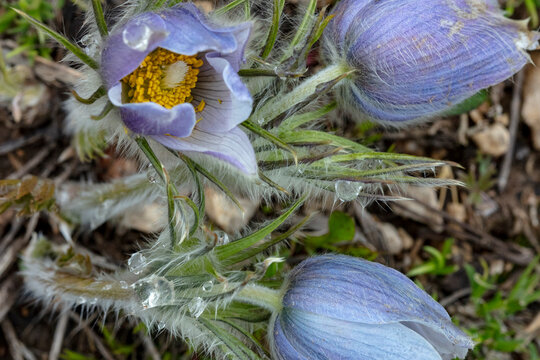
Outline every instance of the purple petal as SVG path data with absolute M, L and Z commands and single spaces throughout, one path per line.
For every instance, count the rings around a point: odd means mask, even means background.
M 190 135 L 196 123 L 195 111 L 192 105 L 188 103 L 179 104 L 172 108 L 168 109 L 158 104 L 152 102 L 136 103 L 122 103 L 121 98 L 122 85 L 119 83 L 108 91 L 108 95 L 111 102 L 120 109 L 122 119 L 126 126 L 132 131 L 138 134 L 149 135 L 160 135 L 167 134 L 178 137 L 185 137 Z
M 252 109 L 252 105 L 253 101 L 248 89 L 242 82 L 236 71 L 232 68 L 228 61 L 218 57 L 207 55 L 205 64 L 201 68 L 198 78 L 197 86 L 191 91 L 196 104 L 204 100 L 206 105 L 204 109 L 200 114 L 202 119 L 197 127 L 198 129 L 211 132 L 227 132 L 249 117 Z
M 252 175 L 257 175 L 257 163 L 255 158 L 255 154 L 249 139 L 243 131 L 237 127 L 225 133 L 213 133 L 200 130 L 196 127 L 190 136 L 185 138 L 179 138 L 168 136 L 153 136 L 154 139 L 169 148 L 184 152 L 198 152 L 210 155 L 227 162 L 231 164 L 247 174 Z
M 108 89 L 117 84 L 120 80 L 134 71 L 141 63 L 149 53 L 156 49 L 159 45 L 170 33 L 161 17 L 155 13 L 143 13 L 116 30 L 110 35 L 102 52 L 101 71 Z
M 162 11 L 158 13 L 144 13 L 136 17 L 114 31 L 108 39 L 102 55 L 102 72 L 108 89 L 136 69 L 149 53 L 159 47 L 184 55 L 192 55 L 205 52 L 216 52 L 230 61 L 236 71 L 243 60 L 243 54 L 251 29 L 251 23 L 244 23 L 234 27 L 213 27 L 193 4 L 185 3 Z
M 418 287 L 409 279 L 397 271 L 379 264 L 351 257 L 326 255 L 312 258 L 305 261 L 291 273 L 289 286 L 283 300 L 284 307 L 289 307 L 347 321 L 353 321 L 368 324 L 381 324 L 401 322 L 407 322 L 420 324 L 439 334 L 439 338 L 446 338 L 448 342 L 463 348 L 471 348 L 473 344 L 463 332 L 453 325 L 444 308 Z
M 421 336 L 399 323 L 376 325 L 341 320 L 323 316 L 310 312 L 294 309 L 284 309 L 275 322 L 273 334 L 278 334 L 274 339 L 274 351 L 280 360 L 300 359 L 323 360 L 330 359 L 351 360 L 366 359 L 405 360 L 413 359 L 422 360 L 431 360 L 442 359 L 437 351 Z
M 524 50 L 532 45 L 535 34 L 528 33 L 524 23 L 505 19 L 492 0 L 435 0 L 429 1 L 404 0 L 400 1 L 378 1 L 364 2 L 344 1 L 338 4 L 335 11 L 344 23 L 334 22 L 328 39 L 344 39 L 336 47 L 351 66 L 359 70 L 355 80 L 344 83 L 342 90 L 346 98 L 345 102 L 368 117 L 385 122 L 398 122 L 432 117 L 461 102 L 480 90 L 505 80 L 521 69 L 530 59 Z M 353 21 L 348 13 L 354 14 Z

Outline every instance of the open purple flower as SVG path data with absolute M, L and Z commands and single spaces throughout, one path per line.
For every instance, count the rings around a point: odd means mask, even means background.
M 257 174 L 257 167 L 254 152 L 248 137 L 237 126 L 250 115 L 252 108 L 252 98 L 247 88 L 241 81 L 237 73 L 244 58 L 244 50 L 251 31 L 251 23 L 245 23 L 232 27 L 218 27 L 210 23 L 193 4 L 186 3 L 156 12 L 142 13 L 116 29 L 107 40 L 102 55 L 102 73 L 110 100 L 120 111 L 121 117 L 127 128 L 135 133 L 151 137 L 167 147 L 184 152 L 198 152 L 208 154 L 228 162 L 248 174 Z
M 358 71 L 340 87 L 341 102 L 362 117 L 394 125 L 409 121 L 426 119 L 442 113 L 483 89 L 509 78 L 523 67 L 529 60 L 526 50 L 534 47 L 538 39 L 538 33 L 527 31 L 527 21 L 514 21 L 504 17 L 496 0 L 432 0 L 428 1 L 406 0 L 379 1 L 375 0 L 341 0 L 333 11 L 334 17 L 325 32 L 325 46 L 328 60 L 334 61 L 338 58 Z
M 277 360 L 299 360 L 303 359 L 320 360 L 332 359 L 351 360 L 374 359 L 397 360 L 450 360 L 456 357 L 463 359 L 468 351 L 474 344 L 465 334 L 454 325 L 444 308 L 402 274 L 383 265 L 347 256 L 327 255 L 308 259 L 295 268 L 291 274 L 282 301 L 283 308 L 274 321 L 271 331 L 272 352 Z

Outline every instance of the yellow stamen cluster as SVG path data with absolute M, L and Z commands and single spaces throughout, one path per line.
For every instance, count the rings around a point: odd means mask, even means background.
M 136 70 L 122 79 L 122 82 L 128 86 L 127 95 L 127 102 L 133 103 L 152 102 L 157 103 L 169 109 L 179 104 L 192 101 L 191 91 L 196 85 L 198 79 L 199 69 L 203 64 L 203 61 L 195 56 L 189 56 L 178 54 L 172 52 L 161 48 L 157 48 L 147 56 Z M 171 65 L 180 62 L 185 64 L 185 73 L 182 80 L 173 86 L 164 81 L 167 75 L 167 71 Z

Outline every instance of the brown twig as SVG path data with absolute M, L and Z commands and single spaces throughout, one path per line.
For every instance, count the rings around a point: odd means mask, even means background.
M 499 192 L 503 192 L 507 185 L 513 159 L 518 127 L 520 119 L 521 105 L 521 96 L 524 80 L 524 75 L 525 73 L 522 69 L 516 76 L 516 80 L 513 93 L 510 112 L 510 124 L 509 128 L 510 136 L 510 141 L 508 150 L 505 155 L 498 178 L 498 186 Z
M 49 360 L 57 360 L 60 354 L 65 333 L 69 317 L 69 312 L 64 311 L 61 315 L 56 325 L 55 334 L 54 332 L 53 342 L 49 354 Z
M 508 261 L 523 266 L 528 265 L 532 260 L 534 255 L 531 249 L 526 248 L 514 243 L 508 243 L 496 238 L 489 234 L 478 230 L 468 224 L 458 220 L 446 212 L 433 207 L 417 199 L 414 200 L 430 211 L 438 214 L 446 220 L 456 224 L 465 231 L 460 234 L 460 238 L 470 241 L 476 245 L 492 251 Z M 405 211 L 411 211 L 396 201 L 395 206 Z M 455 232 L 455 230 L 450 229 L 451 232 Z

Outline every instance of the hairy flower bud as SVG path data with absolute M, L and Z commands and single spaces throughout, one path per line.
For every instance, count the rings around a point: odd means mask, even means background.
M 509 78 L 531 60 L 525 51 L 536 46 L 539 33 L 527 31 L 527 21 L 516 21 L 505 18 L 500 10 L 496 0 L 435 0 L 427 1 L 405 0 L 341 0 L 333 11 L 334 17 L 325 32 L 324 44 L 327 60 L 332 61 L 343 61 L 357 71 L 340 86 L 339 99 L 352 115 L 396 126 L 406 122 L 428 119 L 441 114 L 481 90 Z
M 276 359 L 286 360 L 301 359 L 321 360 L 326 359 L 383 359 L 387 360 L 402 359 L 426 360 L 464 358 L 467 352 L 474 344 L 465 334 L 454 325 L 444 308 L 402 274 L 383 265 L 347 256 L 335 255 L 326 255 L 308 259 L 291 272 L 282 303 L 283 307 L 274 320 L 271 330 L 272 351 Z

